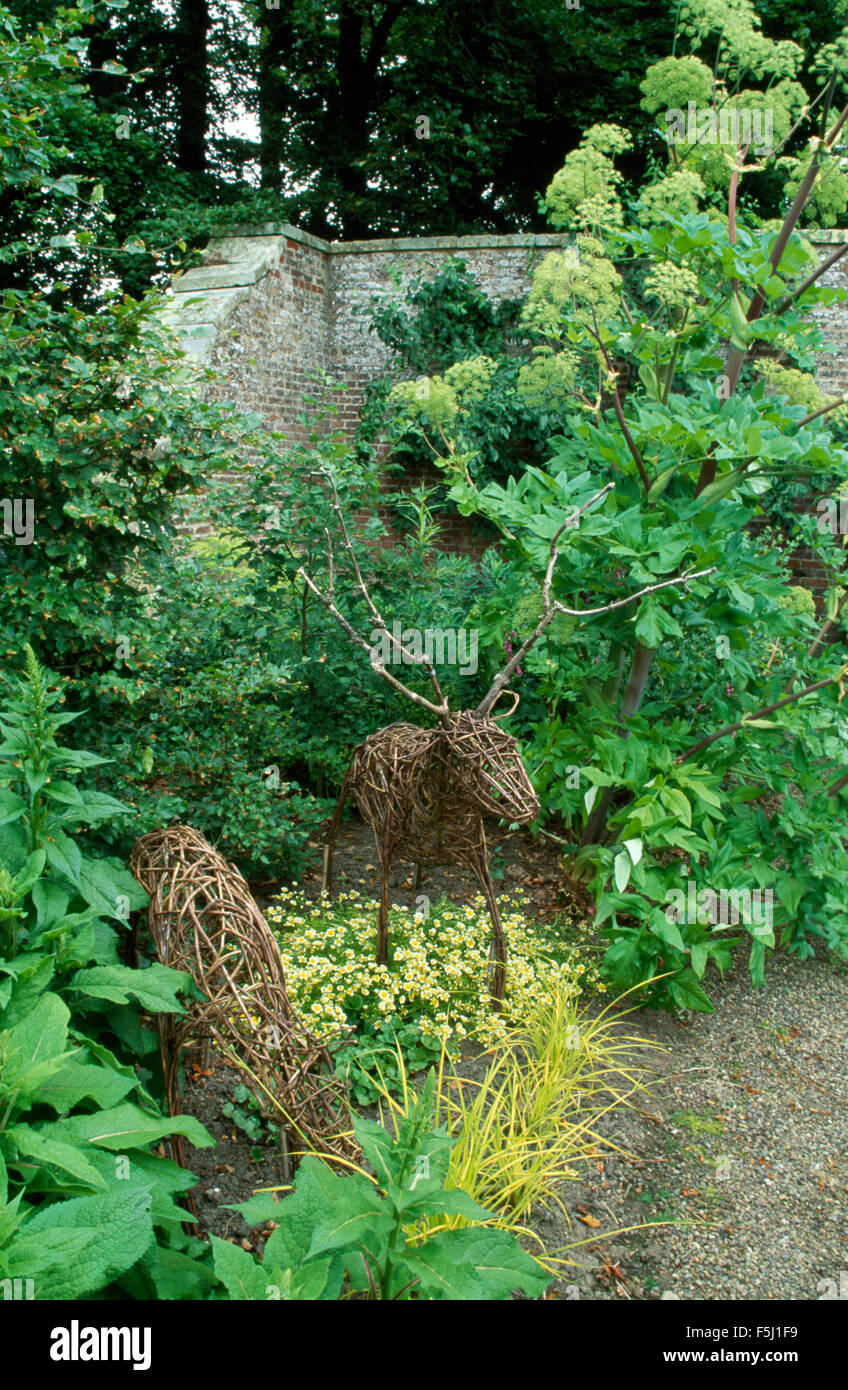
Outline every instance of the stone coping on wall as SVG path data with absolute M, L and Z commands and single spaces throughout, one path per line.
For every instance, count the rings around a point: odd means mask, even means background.
M 552 232 L 499 235 L 486 233 L 462 236 L 376 238 L 372 240 L 326 241 L 289 224 L 271 222 L 225 228 L 207 246 L 202 264 L 174 278 L 160 317 L 179 335 L 183 349 L 203 364 L 211 357 L 220 329 L 233 310 L 250 296 L 251 288 L 279 264 L 287 243 L 295 242 L 328 257 L 355 255 L 419 253 L 453 251 L 539 249 L 561 247 L 571 240 L 570 234 Z M 837 245 L 848 240 L 848 228 L 807 230 L 805 234 L 815 245 Z
M 848 239 L 848 228 L 826 228 L 824 229 L 801 229 L 801 235 L 815 245 L 833 245 L 845 243 Z
M 252 287 L 278 264 L 285 237 L 248 235 L 222 237 L 211 241 L 206 249 L 204 263 L 174 278 L 160 316 L 161 320 L 179 336 L 183 350 L 203 363 L 211 356 L 221 326 L 236 307 L 250 297 Z
M 362 241 L 325 241 L 286 223 L 269 223 L 223 229 L 207 246 L 202 264 L 176 276 L 160 314 L 164 323 L 178 334 L 182 348 L 203 365 L 211 357 L 221 326 L 235 308 L 250 296 L 251 288 L 279 265 L 287 244 L 293 242 L 316 251 L 322 256 L 419 253 L 428 252 L 556 248 L 571 240 L 566 233 L 522 233 L 510 235 L 483 234 L 466 236 L 381 238 Z
M 324 240 L 286 223 L 269 223 L 224 227 L 221 232 L 221 237 L 232 238 L 281 236 L 297 241 L 329 255 L 436 250 L 502 248 L 514 248 L 563 245 L 571 239 L 570 234 L 551 232 L 505 234 L 487 233 L 451 236 L 425 236 L 382 238 L 350 241 Z

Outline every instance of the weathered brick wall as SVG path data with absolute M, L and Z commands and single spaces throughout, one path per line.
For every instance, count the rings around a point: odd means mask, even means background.
M 340 397 L 340 417 L 354 429 L 358 419 L 358 396 L 366 383 L 385 368 L 390 353 L 367 325 L 371 298 L 392 290 L 398 280 L 401 294 L 413 277 L 434 275 L 449 258 L 461 256 L 475 280 L 496 302 L 526 293 L 534 267 L 545 253 L 567 242 L 565 235 L 401 239 L 329 244 L 293 228 L 262 226 L 211 243 L 203 265 L 177 278 L 165 317 L 179 332 L 185 348 L 217 370 L 225 381 L 216 391 L 243 406 L 262 411 L 274 425 L 296 435 L 311 372 L 326 372 L 352 398 L 345 409 Z
M 328 378 L 335 425 L 352 438 L 367 383 L 386 368 L 391 353 L 368 328 L 371 298 L 388 292 L 401 293 L 415 276 L 433 276 L 446 261 L 459 255 L 480 287 L 497 302 L 525 293 L 540 257 L 569 241 L 564 234 L 395 239 L 331 244 L 285 224 L 242 228 L 210 244 L 203 265 L 176 280 L 166 318 L 179 331 L 184 347 L 220 373 L 211 394 L 257 412 L 293 440 L 304 437 L 305 398 L 317 392 L 317 378 Z M 838 303 L 817 312 L 826 337 L 834 346 L 820 358 L 818 378 L 825 395 L 848 391 L 848 306 Z M 446 518 L 441 548 L 478 556 L 490 541 L 461 517 Z M 819 596 L 833 579 L 811 554 L 799 549 L 792 558 L 793 572 Z M 848 231 L 832 230 L 808 235 L 824 257 L 848 239 Z M 848 254 L 826 273 L 822 283 L 848 289 Z M 421 478 L 407 477 L 404 486 L 437 479 L 422 473 Z
M 219 372 L 210 394 L 263 414 L 271 426 L 294 440 L 304 437 L 305 398 L 319 393 L 318 378 L 329 382 L 329 395 L 322 398 L 334 408 L 333 425 L 351 439 L 356 429 L 367 383 L 384 370 L 392 354 L 368 328 L 371 298 L 399 288 L 402 293 L 416 275 L 433 276 L 446 261 L 460 254 L 480 287 L 497 302 L 524 294 L 540 257 L 569 239 L 563 235 L 444 238 L 412 238 L 329 244 L 293 228 L 264 226 L 245 229 L 210 244 L 203 265 L 177 279 L 166 317 L 197 359 Z M 479 556 L 490 542 L 461 517 L 444 518 L 440 548 Z M 406 488 L 431 478 L 406 476 Z
M 821 327 L 828 350 L 820 354 L 817 364 L 817 383 L 824 397 L 830 399 L 848 391 L 848 302 L 835 302 L 816 310 L 815 317 Z M 824 565 L 809 547 L 799 545 L 790 556 L 789 565 L 794 582 L 813 591 L 820 614 L 824 605 L 824 593 L 836 582 L 837 575 L 834 569 Z M 828 229 L 806 234 L 824 260 L 848 240 L 848 229 Z M 825 286 L 848 291 L 848 253 L 823 274 L 820 282 Z M 800 499 L 793 506 L 795 510 L 810 512 L 818 517 L 817 502 L 823 494 L 813 492 L 809 497 Z

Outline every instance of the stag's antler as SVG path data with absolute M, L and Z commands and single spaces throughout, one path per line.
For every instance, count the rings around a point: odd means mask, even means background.
M 476 716 L 485 716 L 489 713 L 523 659 L 548 626 L 558 614 L 576 617 L 587 617 L 609 612 L 632 603 L 651 593 L 667 587 L 687 586 L 690 581 L 715 572 L 715 566 L 699 571 L 688 570 L 683 575 L 648 586 L 624 598 L 593 609 L 575 610 L 551 599 L 551 588 L 555 566 L 560 553 L 556 546 L 563 532 L 574 525 L 576 520 L 615 485 L 611 482 L 594 495 L 581 507 L 571 514 L 554 535 L 550 544 L 550 556 L 542 589 L 542 615 L 535 629 L 496 677 L 486 695 L 474 711 Z
M 320 590 L 302 566 L 297 573 L 353 642 L 368 653 L 371 666 L 394 687 L 417 704 L 425 708 L 442 720 L 449 714 L 449 704 L 439 685 L 433 663 L 426 653 L 414 654 L 393 636 L 375 605 L 366 587 L 346 525 L 333 475 L 325 468 L 319 472 L 328 480 L 333 498 L 332 506 L 340 524 L 346 548 L 350 556 L 357 582 L 357 588 L 364 598 L 373 619 L 374 627 L 387 637 L 393 648 L 403 656 L 408 664 L 421 665 L 427 673 L 435 692 L 438 703 L 434 703 L 406 686 L 391 673 L 366 639 L 355 630 L 336 606 L 334 600 L 334 559 L 330 532 L 326 530 L 328 553 L 329 587 L 326 593 Z

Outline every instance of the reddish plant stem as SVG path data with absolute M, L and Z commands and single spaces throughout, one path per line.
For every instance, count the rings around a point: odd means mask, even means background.
M 692 745 L 676 758 L 675 762 L 679 764 L 694 756 L 721 738 L 736 733 L 752 720 L 766 717 L 781 708 L 805 696 L 828 686 L 844 675 L 847 668 L 841 668 L 837 674 L 807 686 L 800 690 L 751 714 L 744 716 L 742 720 L 724 726 L 711 735 Z

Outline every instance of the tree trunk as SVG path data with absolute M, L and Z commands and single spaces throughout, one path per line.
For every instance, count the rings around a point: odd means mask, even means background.
M 188 172 L 204 172 L 207 166 L 206 149 L 206 133 L 209 92 L 209 71 L 207 47 L 209 24 L 208 0 L 180 0 L 178 27 L 178 54 L 174 74 L 178 112 L 177 167 Z
M 355 6 L 347 1 L 340 6 L 336 67 L 337 88 L 328 111 L 331 155 L 328 165 L 342 194 L 343 236 L 347 239 L 360 239 L 368 236 L 371 229 L 368 204 L 370 194 L 365 164 L 377 101 L 377 73 L 386 51 L 392 28 L 410 0 L 396 0 L 386 5 L 371 32 L 367 48 L 363 53 L 363 18 Z
M 285 129 L 284 116 L 290 109 L 290 85 L 287 73 L 287 66 L 293 46 L 293 25 L 291 0 L 280 0 L 280 8 L 267 8 L 262 11 L 262 30 L 260 39 L 258 77 L 258 98 L 260 133 L 260 179 L 262 188 L 280 190 L 283 182 L 282 163 L 285 146 Z

